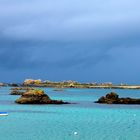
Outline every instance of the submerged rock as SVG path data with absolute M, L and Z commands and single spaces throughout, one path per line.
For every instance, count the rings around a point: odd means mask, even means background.
M 9 84 L 9 86 L 15 87 L 19 87 L 19 84 L 14 83 L 10 83 L 12 84 Z
M 61 100 L 54 100 L 50 99 L 50 97 L 46 94 L 45 93 L 43 90 L 32 90 L 25 92 L 20 98 L 15 101 L 16 103 L 23 104 L 68 104 L 68 102 L 65 102 Z
M 65 90 L 61 88 L 62 89 L 57 89 L 59 88 L 55 89 L 52 91 L 62 92 L 66 91 Z
M 110 93 L 105 96 L 101 96 L 103 97 L 99 98 L 99 100 L 94 103 L 110 104 L 140 104 L 140 99 L 128 98 L 130 97 L 124 98 L 119 98 L 119 95 L 113 92 Z
M 11 88 L 11 90 L 34 90 L 34 88 L 30 87 L 14 87 L 16 88 Z
M 34 88 L 28 87 L 14 87 L 16 88 L 11 88 L 12 91 L 11 91 L 10 95 L 22 95 L 26 92 L 30 90 L 36 90 Z
M 15 90 L 11 91 L 10 95 L 22 95 L 26 92 L 22 91 Z

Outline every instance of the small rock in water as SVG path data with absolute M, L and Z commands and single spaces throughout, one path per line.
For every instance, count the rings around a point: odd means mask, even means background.
M 74 132 L 74 135 L 78 135 L 78 132 Z

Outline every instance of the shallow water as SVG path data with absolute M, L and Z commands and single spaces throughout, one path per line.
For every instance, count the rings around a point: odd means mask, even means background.
M 61 99 L 71 102 L 75 104 L 63 105 L 18 105 L 13 102 L 20 96 L 9 95 L 11 89 L 6 87 L 0 89 L 0 112 L 8 112 L 10 116 L 0 117 L 0 140 L 140 140 L 140 105 L 103 105 L 94 103 L 99 97 L 111 91 L 112 90 L 106 89 L 67 89 L 63 92 L 54 92 L 52 88 L 44 88 L 45 90 L 52 99 Z M 127 97 L 127 96 L 136 98 L 140 97 L 140 90 L 114 90 L 122 97 Z M 74 131 L 78 133 L 77 135 L 74 135 Z

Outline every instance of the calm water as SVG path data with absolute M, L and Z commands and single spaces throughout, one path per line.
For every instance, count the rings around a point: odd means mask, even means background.
M 0 111 L 5 111 L 9 112 L 9 116 L 5 117 L 0 117 L 0 140 L 140 140 L 140 105 L 103 105 L 92 103 L 96 100 L 101 96 L 111 91 L 112 90 L 96 89 L 67 89 L 63 92 L 55 92 L 50 88 L 44 88 L 45 90 L 52 99 L 61 99 L 75 103 L 76 104 L 64 105 L 19 105 L 14 103 L 14 100 L 20 96 L 15 96 L 9 95 L 10 91 L 10 88 L 0 88 Z M 114 90 L 121 95 L 119 96 L 127 97 L 127 96 L 136 98 L 140 97 L 140 90 Z M 78 135 L 74 135 L 74 131 L 78 133 Z

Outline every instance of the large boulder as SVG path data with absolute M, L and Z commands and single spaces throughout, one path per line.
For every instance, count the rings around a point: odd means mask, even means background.
M 128 98 L 129 97 L 125 98 L 119 98 L 119 95 L 113 92 L 110 93 L 105 96 L 102 96 L 102 97 L 98 99 L 99 100 L 94 103 L 110 104 L 140 104 L 140 99 Z
M 46 94 L 45 93 L 43 90 L 32 90 L 25 92 L 20 98 L 15 101 L 16 103 L 23 104 L 68 104 L 68 102 L 65 102 L 61 100 L 53 100 Z

